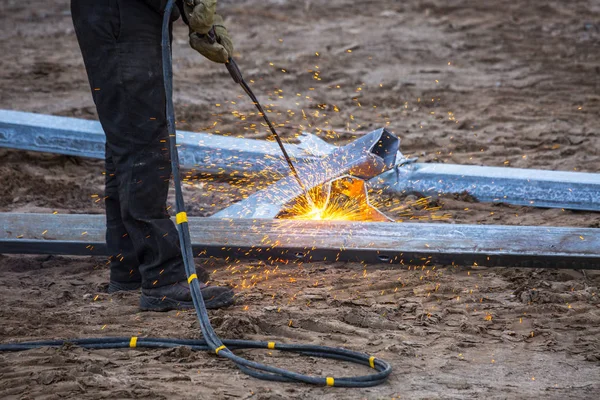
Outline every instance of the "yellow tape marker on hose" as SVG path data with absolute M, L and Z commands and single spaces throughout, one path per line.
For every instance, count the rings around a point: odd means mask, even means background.
M 181 224 L 188 221 L 186 212 L 180 212 L 176 214 L 176 222 L 177 224 Z
M 135 336 L 132 336 L 130 340 L 129 347 L 131 348 L 135 348 L 137 345 L 137 339 L 139 339 Z
M 328 386 L 334 386 L 334 378 L 332 377 L 326 377 L 326 382 Z
M 226 348 L 226 346 L 224 345 L 221 346 L 215 349 L 215 352 L 218 356 L 219 351 L 220 351 Z
M 190 283 L 195 279 L 197 279 L 197 274 L 193 273 L 195 274 L 190 275 L 188 279 L 188 284 L 192 284 Z
M 268 342 L 268 349 L 275 349 L 275 342 Z
M 373 356 L 372 355 L 369 359 L 369 364 L 371 368 L 375 369 L 375 365 L 374 363 L 375 357 Z

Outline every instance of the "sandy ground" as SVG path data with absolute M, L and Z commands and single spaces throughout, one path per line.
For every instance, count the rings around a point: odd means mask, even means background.
M 595 272 L 430 266 L 411 269 L 353 264 L 267 265 L 258 262 L 205 260 L 216 281 L 236 285 L 240 297 L 237 306 L 211 313 L 213 323 L 222 337 L 317 343 L 366 351 L 391 362 L 395 371 L 386 385 L 362 390 L 329 389 L 267 383 L 248 378 L 226 362 L 183 348 L 165 351 L 48 349 L 0 355 L 0 398 L 196 398 L 207 399 L 468 398 L 517 399 L 524 398 L 595 399 L 600 388 L 600 274 Z M 238 62 L 288 139 L 305 129 L 333 142 L 344 142 L 363 132 L 385 125 L 402 138 L 402 151 L 423 161 L 596 172 L 600 169 L 600 4 L 595 1 L 414 1 L 373 0 L 358 6 L 356 1 L 223 0 L 219 3 L 236 43 Z M 137 294 L 106 295 L 107 271 L 104 258 L 46 257 L 0 256 L 0 342 L 52 338 L 128 335 L 199 338 L 200 332 L 193 313 L 138 313 Z M 0 108 L 96 119 L 66 0 L 30 1 L 4 0 L 0 6 Z M 102 162 L 0 149 L 0 211 L 27 212 L 102 213 Z M 184 25 L 177 23 L 174 48 L 178 128 L 263 139 L 266 134 L 251 105 L 222 69 L 188 50 Z M 599 214 L 473 203 L 467 199 L 448 197 L 434 204 L 449 223 L 480 223 L 600 227 Z M 185 189 L 191 215 L 207 215 L 242 197 L 247 191 L 234 181 L 198 179 Z M 366 371 L 337 363 L 256 351 L 248 357 L 306 372 L 341 375 Z M 429 211 L 414 206 L 397 219 L 428 219 Z

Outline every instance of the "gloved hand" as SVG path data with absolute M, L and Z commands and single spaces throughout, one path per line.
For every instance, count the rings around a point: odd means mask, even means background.
M 233 54 L 233 44 L 223 23 L 222 17 L 218 14 L 214 14 L 213 18 L 216 41 L 211 44 L 207 34 L 200 34 L 196 32 L 193 32 L 190 25 L 190 45 L 193 48 L 205 57 L 214 62 L 221 63 L 226 63 L 231 55 Z
M 207 34 L 213 25 L 215 24 L 214 19 L 216 10 L 217 0 L 184 0 L 183 4 L 188 23 L 191 30 L 200 34 Z

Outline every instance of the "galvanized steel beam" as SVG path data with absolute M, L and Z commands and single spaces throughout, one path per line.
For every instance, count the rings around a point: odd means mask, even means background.
M 104 159 L 105 145 L 105 135 L 99 122 L 95 121 L 6 110 L 0 110 L 0 147 L 45 152 L 100 159 Z M 181 167 L 189 169 L 195 168 L 198 172 L 213 174 L 221 173 L 230 174 L 238 174 L 262 172 L 267 169 L 287 175 L 287 166 L 281 158 L 279 149 L 276 143 L 262 140 L 229 137 L 204 133 L 179 131 L 177 139 Z M 337 147 L 330 145 L 313 135 L 306 134 L 299 138 L 301 144 L 290 144 L 286 146 L 289 153 L 298 162 L 311 162 L 331 152 Z
M 413 163 L 399 166 L 369 181 L 371 187 L 389 190 L 404 194 L 416 193 L 425 196 L 437 196 L 442 194 L 467 193 L 480 202 L 504 203 L 547 208 L 561 208 L 577 210 L 600 211 L 600 174 L 543 170 L 428 163 Z
M 600 211 L 600 174 L 445 164 L 414 163 L 397 166 L 395 171 L 390 171 L 370 181 L 372 187 L 385 188 L 401 193 L 418 193 L 424 196 L 466 192 L 481 202 L 503 202 L 508 204 L 595 211 Z M 94 121 L 5 110 L 0 110 L 0 147 L 13 148 L 103 159 L 105 138 L 100 123 Z M 178 132 L 180 158 L 183 168 L 194 168 L 199 172 L 214 174 L 242 174 L 262 172 L 267 169 L 287 175 L 287 167 L 279 155 L 279 150 L 274 142 L 221 136 L 202 133 Z M 327 165 L 319 159 L 341 149 L 325 142 L 313 135 L 307 134 L 300 138 L 300 143 L 285 146 L 299 165 L 308 164 L 308 170 L 314 170 L 316 165 Z M 264 215 L 270 215 L 281 207 L 276 206 Z
M 225 257 L 260 258 L 275 261 L 282 258 L 309 261 L 357 261 L 373 263 L 429 265 L 440 264 L 520 267 L 600 269 L 600 229 L 582 228 L 402 223 L 365 223 L 334 221 L 250 220 L 239 219 L 227 220 L 211 218 L 189 218 L 195 255 Z M 45 254 L 107 255 L 104 240 L 105 219 L 103 215 L 68 215 L 0 213 L 0 253 Z
M 306 189 L 310 189 L 328 182 L 344 175 L 348 175 L 363 179 L 370 179 L 394 167 L 398 153 L 400 140 L 383 128 L 372 132 L 342 147 L 337 148 L 331 154 L 311 163 L 298 164 L 296 168 L 300 177 Z M 283 207 L 305 193 L 293 176 L 289 176 L 280 180 L 266 188 L 231 206 L 216 213 L 213 217 L 218 218 L 274 218 L 281 212 Z

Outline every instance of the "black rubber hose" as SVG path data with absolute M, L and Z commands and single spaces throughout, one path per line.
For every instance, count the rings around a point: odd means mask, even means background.
M 241 340 L 221 340 L 211 326 L 196 274 L 184 200 L 181 187 L 180 171 L 176 140 L 175 122 L 172 96 L 173 86 L 170 38 L 170 15 L 175 0 L 169 0 L 164 15 L 162 29 L 162 62 L 166 100 L 166 116 L 173 176 L 176 198 L 176 218 L 184 264 L 197 316 L 204 340 L 125 337 L 117 337 L 42 341 L 0 344 L 0 351 L 19 351 L 49 346 L 56 347 L 70 344 L 91 349 L 124 348 L 142 347 L 147 348 L 169 348 L 188 345 L 192 350 L 203 351 L 209 350 L 232 361 L 246 374 L 264 380 L 284 382 L 300 382 L 322 386 L 353 387 L 365 387 L 379 385 L 388 378 L 392 370 L 388 363 L 367 354 L 334 347 Z M 353 377 L 330 377 L 310 376 L 252 361 L 236 355 L 231 351 L 239 349 L 267 349 L 294 352 L 305 356 L 327 358 L 369 366 L 377 372 L 371 374 Z
M 239 340 L 224 340 L 223 342 L 229 350 L 250 349 L 269 349 L 294 352 L 302 355 L 316 357 L 327 358 L 356 363 L 372 367 L 379 373 L 360 377 L 332 378 L 335 386 L 357 387 L 364 386 L 371 386 L 384 382 L 392 370 L 386 362 L 369 356 L 365 354 L 344 349 L 323 346 L 307 345 L 295 345 L 270 342 Z M 206 351 L 211 349 L 206 340 L 159 338 L 113 337 L 64 340 L 50 340 L 16 343 L 0 344 L 0 351 L 21 351 L 44 347 L 59 347 L 73 345 L 89 349 L 142 348 L 173 348 L 185 345 L 195 351 Z M 240 365 L 241 370 L 250 375 L 262 379 L 287 382 L 298 381 L 289 377 L 267 373 Z

